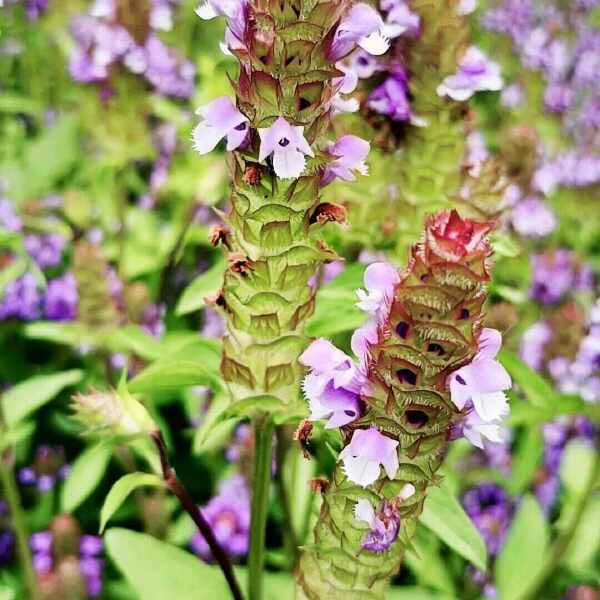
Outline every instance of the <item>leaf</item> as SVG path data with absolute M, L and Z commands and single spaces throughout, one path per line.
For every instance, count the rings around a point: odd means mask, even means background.
M 89 496 L 96 488 L 100 482 L 105 472 L 111 457 L 112 449 L 109 445 L 103 444 L 99 444 L 86 449 L 75 461 L 61 491 L 61 510 L 66 513 L 70 513 L 77 509 Z
M 155 360 L 161 356 L 161 344 L 155 337 L 149 334 L 137 325 L 129 325 L 115 331 L 107 342 L 114 351 L 129 352 L 133 353 L 146 360 Z
M 575 439 L 568 443 L 565 448 L 561 461 L 559 473 L 561 480 L 568 491 L 574 495 L 579 496 L 584 492 L 589 483 L 589 480 L 592 476 L 594 467 L 595 451 L 592 447 L 580 439 Z
M 34 376 L 10 388 L 0 399 L 2 410 L 6 424 L 10 428 L 51 400 L 66 387 L 71 386 L 81 381 L 84 375 L 83 371 L 75 369 L 54 374 Z
M 224 445 L 235 425 L 240 421 L 240 417 L 227 417 L 225 416 L 230 404 L 230 400 L 228 394 L 220 394 L 214 397 L 207 412 L 204 416 L 201 424 L 196 430 L 193 443 L 193 450 L 194 454 L 198 454 L 212 450 L 222 444 Z
M 222 287 L 225 268 L 225 261 L 221 258 L 213 266 L 193 280 L 183 292 L 176 307 L 175 314 L 179 316 L 191 313 L 205 306 L 205 297 L 213 295 Z
M 499 354 L 499 359 L 502 364 L 507 370 L 513 379 L 513 383 L 516 383 L 522 391 L 528 401 L 535 406 L 542 408 L 550 408 L 557 404 L 557 396 L 553 389 L 550 385 L 541 375 L 526 364 L 515 354 L 503 348 Z
M 459 600 L 453 596 L 433 592 L 429 589 L 424 587 L 408 586 L 400 588 L 394 587 L 392 586 L 387 589 L 385 595 L 386 600 Z
M 32 435 L 35 430 L 35 424 L 29 420 L 24 422 L 20 422 L 8 431 L 4 432 L 0 441 L 0 454 L 7 448 L 18 444 Z
M 222 573 L 218 567 L 209 565 L 190 553 L 146 534 L 135 532 L 120 528 L 111 528 L 105 535 L 106 548 L 109 555 L 135 591 L 141 600 L 164 600 L 169 597 L 178 600 L 224 600 L 232 597 Z M 286 600 L 294 597 L 295 581 L 292 575 L 287 573 L 265 573 L 265 589 L 264 600 Z M 247 578 L 247 570 L 239 566 L 235 570 L 242 589 Z M 429 600 L 439 600 L 431 595 Z
M 527 488 L 534 478 L 543 455 L 544 447 L 544 442 L 542 434 L 539 428 L 537 426 L 524 428 L 513 456 L 512 469 L 511 476 L 507 483 L 507 489 L 511 495 L 516 495 L 521 493 Z
M 89 337 L 84 326 L 82 324 L 74 322 L 65 322 L 37 321 L 37 322 L 26 324 L 23 330 L 26 337 L 31 339 L 35 339 L 72 346 L 76 346 L 80 344 Z
M 598 555 L 600 548 L 600 535 L 598 535 L 598 523 L 600 523 L 600 497 L 596 497 L 591 499 L 583 514 L 572 541 L 562 558 L 562 562 L 567 565 L 572 569 L 582 569 L 587 567 L 594 568 L 594 561 Z
M 125 475 L 115 482 L 108 494 L 102 507 L 100 515 L 100 533 L 102 533 L 108 521 L 129 495 L 133 491 L 137 488 L 143 486 L 151 486 L 160 487 L 164 485 L 163 480 L 153 474 L 136 472 Z
M 364 323 L 366 319 L 365 313 L 355 306 L 357 301 L 356 290 L 362 286 L 362 281 L 365 265 L 354 263 L 346 268 L 341 274 L 320 288 L 316 296 L 316 311 L 307 324 L 307 333 L 311 336 L 331 336 L 335 334 L 355 329 Z
M 116 528 L 109 530 L 104 537 L 108 554 L 142 600 L 164 600 L 168 598 L 179 600 L 206 600 L 225 599 L 230 597 L 229 589 L 220 570 L 205 563 L 190 553 L 145 534 L 135 532 Z
M 157 390 L 178 389 L 198 385 L 205 385 L 210 387 L 214 390 L 219 390 L 221 386 L 220 367 L 220 344 L 214 340 L 199 338 L 196 343 L 157 360 L 142 371 L 129 382 L 128 387 L 131 393 L 150 393 Z
M 528 589 L 534 581 L 542 569 L 548 553 L 549 537 L 548 526 L 537 500 L 528 493 L 523 498 L 513 521 L 507 537 L 496 563 L 496 582 L 502 600 L 516 600 L 527 597 Z
M 420 519 L 423 524 L 431 530 L 450 547 L 482 571 L 486 571 L 487 555 L 486 546 L 478 531 L 464 511 L 458 500 L 443 487 L 430 487 Z

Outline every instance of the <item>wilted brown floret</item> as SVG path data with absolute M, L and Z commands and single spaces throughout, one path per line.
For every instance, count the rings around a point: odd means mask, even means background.
M 241 275 L 246 275 L 249 271 L 253 271 L 254 267 L 252 261 L 242 252 L 237 251 L 233 252 L 230 252 L 227 257 L 229 267 L 232 271 Z
M 314 223 L 324 224 L 328 222 L 336 222 L 344 225 L 347 221 L 347 208 L 341 204 L 324 202 L 318 205 L 312 215 L 310 221 Z
M 208 239 L 210 244 L 215 247 L 222 243 L 224 245 L 228 248 L 230 248 L 230 235 L 231 233 L 228 227 L 222 224 L 215 224 L 210 227 L 208 235 Z

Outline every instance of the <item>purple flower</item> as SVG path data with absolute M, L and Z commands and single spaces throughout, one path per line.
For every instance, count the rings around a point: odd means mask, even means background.
M 169 48 L 155 35 L 150 35 L 144 45 L 146 53 L 147 65 L 143 76 L 154 86 L 158 93 L 179 98 L 188 98 L 193 94 L 194 86 L 195 68 L 192 62 L 181 58 L 177 52 Z
M 478 131 L 473 131 L 466 137 L 466 164 L 469 175 L 476 178 L 480 174 L 482 166 L 489 157 L 490 156 L 483 135 Z
M 398 471 L 399 463 L 396 449 L 399 442 L 380 433 L 375 426 L 366 429 L 358 429 L 354 431 L 350 443 L 340 452 L 339 459 L 343 461 L 344 469 L 346 475 L 350 481 L 364 487 L 373 483 L 379 478 L 381 465 L 389 479 L 393 479 Z
M 544 105 L 549 112 L 556 113 L 563 113 L 570 107 L 574 99 L 574 92 L 568 84 L 556 82 L 549 84 L 544 93 Z
M 0 320 L 5 320 L 11 318 L 26 320 L 33 320 L 39 318 L 40 314 L 41 296 L 36 278 L 30 272 L 25 274 L 9 283 L 5 286 L 0 299 Z
M 258 129 L 260 140 L 259 161 L 264 161 L 267 157 L 272 155 L 273 167 L 277 176 L 282 179 L 299 177 L 305 168 L 305 154 L 314 158 L 314 153 L 304 137 L 302 126 L 292 126 L 282 117 L 278 117 L 270 127 Z
M 26 11 L 27 17 L 29 21 L 35 21 L 41 17 L 48 9 L 49 4 L 49 0 L 27 0 L 26 7 Z
M 511 221 L 514 228 L 519 234 L 525 237 L 537 238 L 546 236 L 553 232 L 557 225 L 557 220 L 555 215 L 551 208 L 546 205 L 538 196 L 529 196 L 516 204 L 512 211 L 511 217 Z
M 201 18 L 205 20 L 209 20 L 218 16 L 233 17 L 238 12 L 243 0 L 204 0 L 198 7 L 195 12 Z
M 503 83 L 498 65 L 490 60 L 484 53 L 475 46 L 470 46 L 459 62 L 457 73 L 446 77 L 436 90 L 439 96 L 447 95 L 454 100 L 461 101 L 469 99 L 475 92 L 486 90 L 499 91 L 502 87 Z
M 357 49 L 345 61 L 348 65 L 348 69 L 355 73 L 358 79 L 366 79 L 371 77 L 376 72 L 382 69 L 377 58 L 373 56 L 361 49 Z
M 395 38 L 405 33 L 411 36 L 416 36 L 420 29 L 420 16 L 411 11 L 407 3 L 401 0 L 397 0 L 388 10 L 384 26 L 382 31 L 385 36 L 391 38 Z M 381 4 L 389 5 L 388 1 Z
M 203 515 L 209 523 L 217 539 L 227 552 L 233 556 L 242 556 L 247 553 L 250 521 L 250 493 L 242 476 L 237 475 L 221 483 L 218 495 L 212 498 L 206 506 L 202 508 Z M 195 534 L 191 541 L 192 550 L 206 561 L 212 560 L 212 554 L 202 534 Z
M 0 566 L 4 566 L 11 562 L 13 555 L 15 544 L 15 540 L 14 535 L 12 531 L 6 530 L 0 530 Z
M 524 333 L 521 339 L 520 351 L 519 352 L 521 359 L 532 368 L 536 370 L 541 370 L 543 366 L 544 352 L 545 345 L 552 339 L 552 330 L 549 324 L 544 321 L 538 321 L 528 328 Z
M 15 206 L 12 201 L 4 198 L 0 198 L 0 227 L 13 232 L 20 231 L 22 227 L 22 221 L 15 211 Z
M 393 120 L 402 122 L 411 120 L 412 113 L 410 103 L 408 97 L 408 91 L 406 74 L 403 69 L 395 69 L 395 71 L 380 85 L 373 90 L 369 95 L 367 104 L 369 108 L 381 114 L 388 116 Z
M 364 537 L 361 543 L 362 548 L 374 552 L 379 553 L 387 551 L 397 539 L 400 527 L 400 516 L 394 503 L 384 500 L 376 512 L 369 500 L 362 498 L 355 504 L 354 513 L 355 520 L 367 523 L 369 530 Z M 410 484 L 406 484 L 400 492 L 399 500 L 407 499 L 415 493 L 415 488 Z
M 25 248 L 29 254 L 38 265 L 42 269 L 55 266 L 60 263 L 63 251 L 66 244 L 65 238 L 59 234 L 37 235 L 31 234 L 25 236 L 24 241 Z
M 541 254 L 534 254 L 531 259 L 533 268 L 532 281 L 529 295 L 544 304 L 552 304 L 558 302 L 574 287 L 576 274 L 573 259 L 573 254 L 569 251 L 562 248 L 553 252 Z
M 393 299 L 395 285 L 399 282 L 399 276 L 397 270 L 389 263 L 380 262 L 369 265 L 365 271 L 363 280 L 366 291 L 361 289 L 356 292 L 359 299 L 357 307 L 375 317 L 378 321 L 386 317 Z
M 512 514 L 512 506 L 504 490 L 499 486 L 493 483 L 483 483 L 471 489 L 464 494 L 462 503 L 467 513 L 483 537 L 490 555 L 496 556 L 500 550 L 508 532 Z
M 77 314 L 78 298 L 77 284 L 74 276 L 70 271 L 61 276 L 50 280 L 48 283 L 44 300 L 44 315 L 48 320 L 63 321 L 74 320 Z
M 321 338 L 314 341 L 302 354 L 299 358 L 300 363 L 309 368 L 310 372 L 304 379 L 302 384 L 303 390 L 308 400 L 311 411 L 310 420 L 327 420 L 326 428 L 340 427 L 354 421 L 360 414 L 359 394 L 362 382 L 361 373 L 352 359 L 325 339 Z
M 103 542 L 101 537 L 96 535 L 82 535 L 80 542 L 80 555 L 83 557 L 94 557 L 98 555 L 102 552 L 103 546 Z
M 458 13 L 462 15 L 466 15 L 470 14 L 476 10 L 477 6 L 477 0 L 460 0 L 458 7 Z
M 479 335 L 478 344 L 478 351 L 471 363 L 455 371 L 450 376 L 449 381 L 452 402 L 456 405 L 459 410 L 463 410 L 468 401 L 472 402 L 475 410 L 479 417 L 488 423 L 501 419 L 507 415 L 509 411 L 507 400 L 503 390 L 509 389 L 512 385 L 510 377 L 506 370 L 495 358 L 501 346 L 502 340 L 500 332 L 489 328 L 484 328 Z
M 389 43 L 384 33 L 384 23 L 378 12 L 370 6 L 364 3 L 358 3 L 353 5 L 340 22 L 333 38 L 329 51 L 329 59 L 336 61 L 348 55 L 357 45 L 372 55 L 380 55 L 386 52 L 389 47 Z
M 227 137 L 227 150 L 231 151 L 241 146 L 248 134 L 248 120 L 234 105 L 230 98 L 222 96 L 199 108 L 196 112 L 205 119 L 192 131 L 193 145 L 194 149 L 202 155 L 213 150 L 222 138 Z
M 368 168 L 364 161 L 368 154 L 370 149 L 370 144 L 366 141 L 354 135 L 344 135 L 336 142 L 330 142 L 328 149 L 329 154 L 338 158 L 327 165 L 321 181 L 322 185 L 326 185 L 335 179 L 336 177 L 344 181 L 354 181 L 356 177 L 355 173 L 357 172 L 363 175 L 368 175 Z
M 512 109 L 516 108 L 522 104 L 524 96 L 524 92 L 522 87 L 519 83 L 514 83 L 502 89 L 501 98 L 501 103 L 505 108 Z

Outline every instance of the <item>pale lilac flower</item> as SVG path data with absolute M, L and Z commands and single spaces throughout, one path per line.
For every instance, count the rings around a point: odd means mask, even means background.
M 475 92 L 486 90 L 497 91 L 501 89 L 503 84 L 499 66 L 488 58 L 482 51 L 474 46 L 470 46 L 459 62 L 458 71 L 454 74 L 446 77 L 436 90 L 439 96 L 447 95 L 454 100 L 459 101 L 468 100 Z
M 397 1 L 390 9 L 386 17 L 383 29 L 383 33 L 386 37 L 395 38 L 405 33 L 412 36 L 418 34 L 420 27 L 420 16 L 411 11 L 407 3 L 402 1 Z
M 545 107 L 549 112 L 556 113 L 563 113 L 569 108 L 574 100 L 575 96 L 573 89 L 566 83 L 554 82 L 548 85 L 544 93 L 544 103 Z
M 273 167 L 277 176 L 282 179 L 299 177 L 305 168 L 305 154 L 314 158 L 314 153 L 304 136 L 302 126 L 291 126 L 283 117 L 279 117 L 269 128 L 259 128 L 258 132 L 261 140 L 259 154 L 259 161 L 263 161 L 272 154 Z
M 483 165 L 490 155 L 487 148 L 483 135 L 478 131 L 473 131 L 466 137 L 466 164 L 469 175 L 476 178 L 480 173 Z
M 201 19 L 208 20 L 220 16 L 225 16 L 230 18 L 235 16 L 239 10 L 244 0 L 204 0 L 198 7 L 195 12 Z
M 22 227 L 22 220 L 16 213 L 15 206 L 11 200 L 0 197 L 0 226 L 8 231 L 13 232 L 20 231 Z
M 522 104 L 524 97 L 524 92 L 522 86 L 518 83 L 513 83 L 502 90 L 500 101 L 503 107 L 511 109 L 516 108 Z
M 358 49 L 345 59 L 345 60 L 348 65 L 348 69 L 355 73 L 358 79 L 366 79 L 371 77 L 376 72 L 383 70 L 377 58 L 368 53 L 360 48 Z
M 477 353 L 472 362 L 452 373 L 449 382 L 452 402 L 456 405 L 459 410 L 463 410 L 468 401 L 472 402 L 477 416 L 487 423 L 500 420 L 508 414 L 509 408 L 507 400 L 503 390 L 510 389 L 512 380 L 506 370 L 495 358 L 501 346 L 501 334 L 496 329 L 484 328 L 481 332 L 478 342 L 479 348 Z
M 389 42 L 385 36 L 383 19 L 375 9 L 364 3 L 358 3 L 353 5 L 341 21 L 335 33 L 329 52 L 329 57 L 333 60 L 338 60 L 349 54 L 357 45 L 372 55 L 380 55 L 386 52 L 389 47 Z
M 59 234 L 54 233 L 52 234 L 43 234 L 39 235 L 33 234 L 26 235 L 24 239 L 24 244 L 28 253 L 41 269 L 55 266 L 59 264 L 61 260 L 63 251 L 66 244 L 66 239 Z
M 524 333 L 522 337 L 519 353 L 521 358 L 527 365 L 536 370 L 541 370 L 543 366 L 544 352 L 545 345 L 552 339 L 553 334 L 550 325 L 544 321 L 538 321 L 529 327 Z
M 171 31 L 173 24 L 173 8 L 170 0 L 152 0 L 150 9 L 149 22 L 151 28 L 156 30 Z
M 354 331 L 351 340 L 351 347 L 355 355 L 359 357 L 360 363 L 359 367 L 363 373 L 366 373 L 366 367 L 370 353 L 370 347 L 378 342 L 378 328 L 377 321 L 372 319 Z
M 329 154 L 338 158 L 327 165 L 321 181 L 322 185 L 327 185 L 336 178 L 346 181 L 354 181 L 356 177 L 355 173 L 359 173 L 363 175 L 368 175 L 368 167 L 364 161 L 368 154 L 370 149 L 370 144 L 366 141 L 354 135 L 344 135 L 336 142 L 330 142 L 328 149 Z
M 400 525 L 400 517 L 397 510 L 392 503 L 384 500 L 376 513 L 369 500 L 365 499 L 360 499 L 356 504 L 354 510 L 354 515 L 356 520 L 367 523 L 370 529 L 366 534 L 361 542 L 361 548 L 378 553 L 387 551 L 396 540 L 398 536 Z
M 201 107 L 196 111 L 205 119 L 192 131 L 193 148 L 201 154 L 205 154 L 213 150 L 222 138 L 227 137 L 227 150 L 231 151 L 242 145 L 248 133 L 248 120 L 235 106 L 229 97 L 222 96 Z
M 340 427 L 354 421 L 360 414 L 359 394 L 362 381 L 362 376 L 354 361 L 347 355 L 325 339 L 321 338 L 314 341 L 302 354 L 299 358 L 300 363 L 308 367 L 310 371 L 303 380 L 302 387 L 308 400 L 311 411 L 310 420 L 327 420 L 326 428 Z
M 397 270 L 389 263 L 380 262 L 369 265 L 365 271 L 363 280 L 366 291 L 362 289 L 357 290 L 357 295 L 360 301 L 355 305 L 362 310 L 372 315 L 378 320 L 384 317 L 388 311 L 393 297 L 395 285 L 399 282 L 399 276 Z
M 164 44 L 156 35 L 150 35 L 144 45 L 147 61 L 147 67 L 144 73 L 145 78 L 149 81 L 160 94 L 180 98 L 188 98 L 192 95 L 194 88 L 195 67 L 191 61 L 182 59 L 178 53 Z
M 494 443 L 504 443 L 504 437 L 501 419 L 487 420 L 483 420 L 476 411 L 468 403 L 467 408 L 467 414 L 462 425 L 462 432 L 464 436 L 472 444 L 480 449 L 484 449 L 484 438 Z
M 552 209 L 537 196 L 529 196 L 516 204 L 512 211 L 511 218 L 511 222 L 516 232 L 525 237 L 537 238 L 546 236 L 553 232 L 557 225 L 557 219 Z
M 388 478 L 393 480 L 399 468 L 399 462 L 396 448 L 400 443 L 380 433 L 376 427 L 372 426 L 368 429 L 359 429 L 354 431 L 350 443 L 341 451 L 339 458 L 343 463 L 346 475 L 350 481 L 364 487 L 373 483 L 379 478 L 382 465 Z
M 466 15 L 470 14 L 476 10 L 477 6 L 477 0 L 460 0 L 458 7 L 458 13 L 462 15 Z

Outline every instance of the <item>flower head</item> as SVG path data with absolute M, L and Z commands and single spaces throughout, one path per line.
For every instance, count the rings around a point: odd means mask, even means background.
M 350 481 L 364 487 L 373 483 L 379 478 L 382 465 L 388 478 L 393 479 L 399 467 L 397 449 L 399 442 L 380 433 L 375 426 L 366 429 L 359 429 L 355 430 L 349 444 L 341 451 L 339 458 L 343 463 L 346 475 Z
M 353 360 L 327 340 L 321 338 L 313 342 L 299 358 L 300 363 L 312 369 L 310 373 L 305 377 L 302 386 L 311 410 L 310 420 L 327 420 L 326 428 L 340 427 L 354 421 L 360 414 L 359 394 L 362 381 L 362 376 Z
M 471 46 L 460 60 L 458 66 L 458 71 L 454 74 L 446 77 L 436 90 L 439 96 L 447 95 L 454 100 L 461 101 L 469 99 L 475 92 L 486 90 L 498 91 L 502 88 L 503 84 L 498 65 L 492 61 L 478 48 Z
M 433 216 L 428 220 L 426 228 L 427 246 L 437 255 L 450 262 L 458 262 L 469 255 L 489 252 L 489 245 L 485 238 L 486 234 L 492 229 L 494 224 L 490 222 L 476 222 L 469 219 L 462 219 L 456 211 L 442 211 Z
M 283 179 L 299 177 L 305 168 L 305 154 L 314 158 L 314 153 L 304 137 L 302 126 L 291 126 L 283 117 L 279 117 L 269 128 L 259 128 L 258 132 L 261 140 L 259 154 L 259 161 L 264 161 L 267 157 L 272 155 L 273 167 L 277 176 Z
M 231 151 L 242 145 L 248 133 L 248 120 L 234 105 L 230 98 L 222 96 L 203 106 L 196 111 L 205 119 L 192 131 L 193 148 L 201 154 L 207 153 L 213 150 L 222 138 L 227 137 L 227 150 Z
M 361 309 L 379 319 L 385 316 L 389 309 L 390 304 L 393 298 L 394 288 L 399 281 L 399 276 L 396 269 L 390 263 L 378 262 L 368 266 L 364 274 L 364 283 L 366 291 L 361 289 L 357 290 L 357 295 L 359 299 L 357 306 Z
M 336 159 L 327 165 L 322 178 L 322 184 L 325 185 L 338 178 L 344 181 L 354 181 L 356 177 L 355 173 L 359 173 L 363 175 L 368 175 L 368 168 L 364 161 L 368 154 L 370 149 L 370 144 L 366 141 L 354 135 L 344 135 L 336 142 L 331 142 L 328 149 L 331 155 L 337 157 Z
M 420 27 L 420 16 L 416 13 L 412 12 L 406 2 L 399 1 L 393 3 L 388 12 L 383 29 L 384 35 L 390 38 L 395 38 L 406 33 L 412 36 L 416 35 L 419 31 Z
M 372 55 L 380 55 L 386 52 L 389 47 L 389 42 L 384 34 L 384 23 L 378 12 L 370 6 L 364 3 L 358 3 L 353 5 L 340 22 L 336 31 L 328 54 L 332 60 L 338 60 L 349 54 L 357 45 Z

